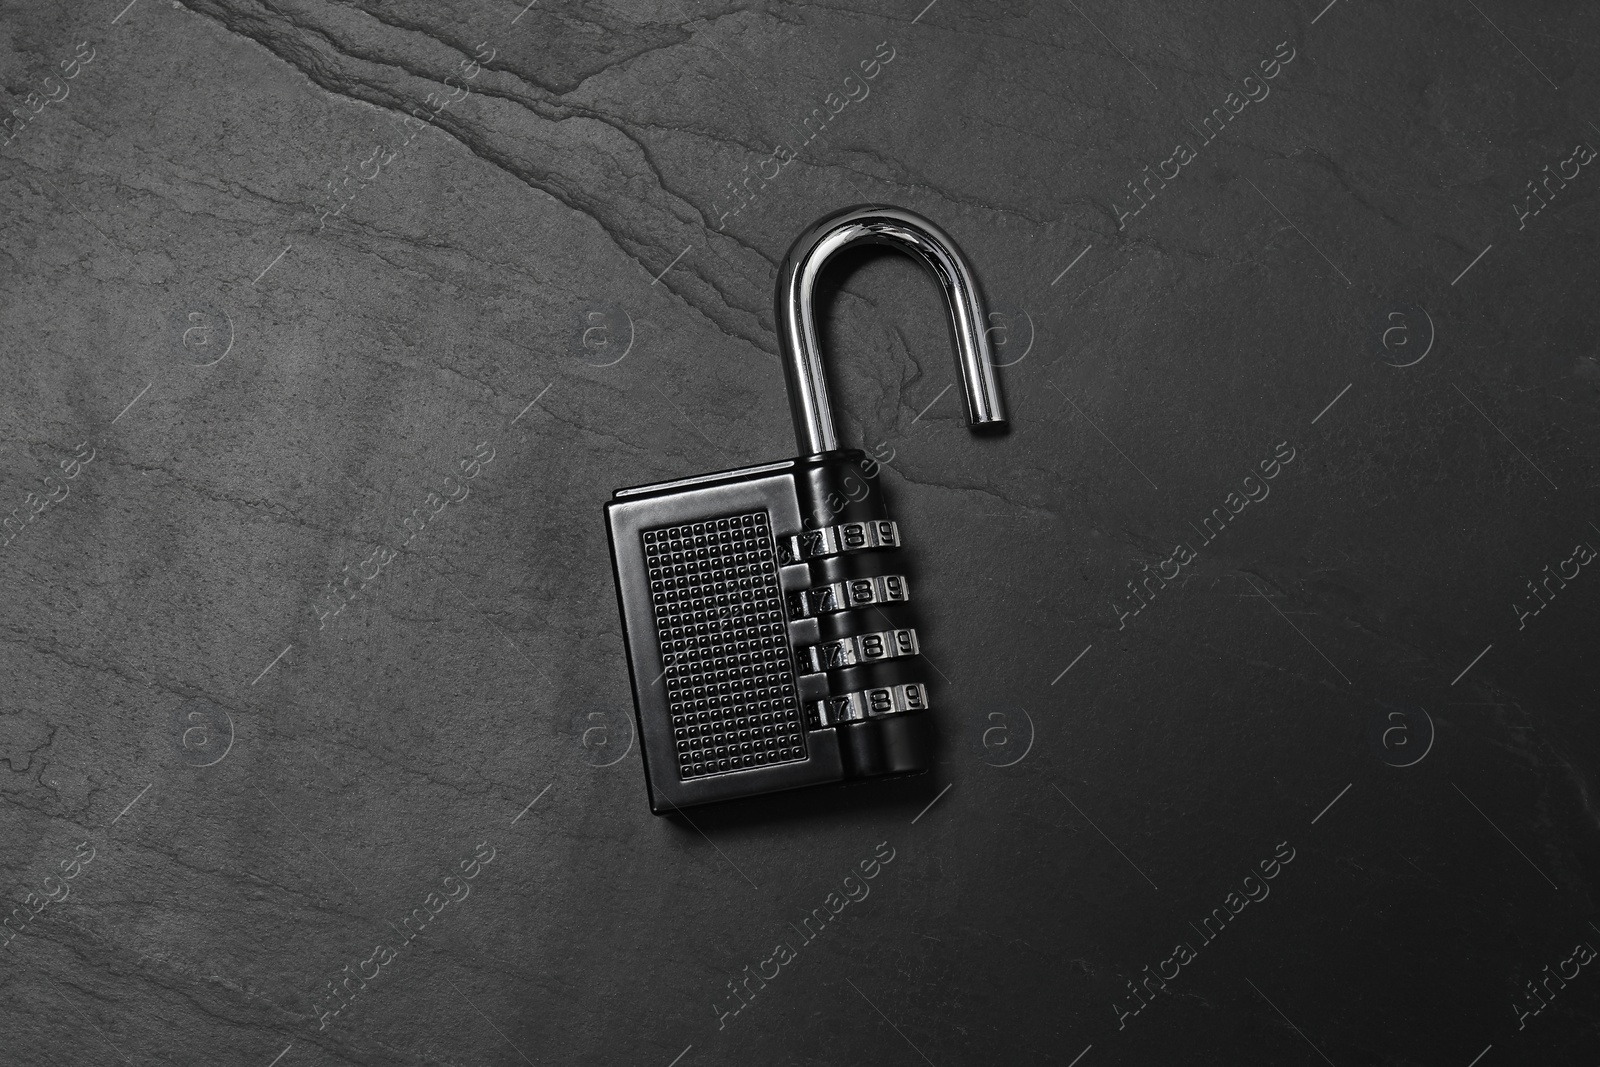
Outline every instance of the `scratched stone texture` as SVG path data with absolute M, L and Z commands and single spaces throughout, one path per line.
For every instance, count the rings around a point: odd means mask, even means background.
M 1600 8 L 1552 0 L 1153 3 L 875 0 L 854 5 L 547 0 L 0 0 L 0 521 L 0 892 L 0 1060 L 7 1064 L 451 1065 L 1227 1064 L 1447 1067 L 1593 1063 L 1600 1052 L 1597 656 L 1597 234 Z M 916 779 L 800 792 L 657 818 L 648 812 L 601 508 L 613 489 L 786 457 L 794 450 L 770 306 L 778 261 L 812 220 L 857 202 L 922 211 L 958 239 L 984 285 L 1013 430 L 995 439 L 968 434 L 936 286 L 893 253 L 854 254 L 827 275 L 823 331 L 845 440 L 890 451 L 884 490 L 909 543 L 941 738 L 936 770 Z M 799 926 L 817 907 L 832 919 L 809 941 Z

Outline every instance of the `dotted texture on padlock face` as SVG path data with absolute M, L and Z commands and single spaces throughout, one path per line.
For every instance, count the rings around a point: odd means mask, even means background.
M 766 510 L 645 531 L 642 536 L 680 779 L 687 779 L 804 759 L 806 754 L 773 540 Z

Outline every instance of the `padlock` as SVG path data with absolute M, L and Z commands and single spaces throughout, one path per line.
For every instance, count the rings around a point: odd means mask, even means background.
M 823 267 L 840 251 L 861 244 L 883 244 L 910 254 L 938 280 L 949 308 L 969 423 L 975 430 L 1001 428 L 1006 420 L 995 378 L 982 303 L 971 269 L 953 241 L 929 220 L 901 208 L 868 206 L 846 209 L 817 223 L 796 240 L 780 269 L 775 311 L 781 353 L 800 456 L 795 459 L 616 491 L 605 509 L 651 810 L 660 815 L 697 804 L 844 780 L 925 772 L 932 758 L 932 716 L 898 527 L 885 509 L 876 463 L 861 450 L 838 447 L 812 306 Z

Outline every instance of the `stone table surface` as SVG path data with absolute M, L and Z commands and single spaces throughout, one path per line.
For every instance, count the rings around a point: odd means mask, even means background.
M 0 4 L 0 382 L 0 873 L 12 910 L 0 938 L 0 1060 L 7 1064 L 406 1065 L 1500 1065 L 1593 1063 L 1600 1050 L 1597 656 L 1597 233 L 1600 7 L 1572 2 L 1045 3 L 900 0 L 821 4 L 535 0 L 3 0 Z M 898 254 L 853 254 L 827 274 L 821 312 L 843 438 L 885 455 L 884 493 L 908 540 L 940 740 L 932 773 L 892 782 L 809 790 L 656 818 L 648 810 L 601 506 L 613 489 L 783 458 L 794 451 L 771 307 L 777 263 L 813 220 L 853 203 L 897 204 L 932 217 L 959 241 L 981 279 L 1013 429 L 997 438 L 967 432 L 938 288 Z

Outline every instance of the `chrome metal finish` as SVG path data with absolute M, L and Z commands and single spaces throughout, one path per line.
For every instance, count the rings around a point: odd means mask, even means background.
M 869 522 L 850 522 L 808 531 L 779 539 L 779 562 L 783 565 L 865 549 L 901 547 L 898 525 L 893 520 L 874 520 Z
M 854 578 L 788 594 L 789 618 L 794 620 L 890 603 L 905 602 L 910 598 L 907 583 L 904 575 L 886 575 L 867 578 Z
M 1007 419 L 996 381 L 982 302 L 972 271 L 954 241 L 931 221 L 913 212 L 893 207 L 857 206 L 823 219 L 797 238 L 780 269 L 776 298 L 776 323 L 797 440 L 801 456 L 836 450 L 838 445 L 813 313 L 816 284 L 827 262 L 840 251 L 860 244 L 882 244 L 902 250 L 924 265 L 943 289 L 951 316 L 959 372 L 964 388 L 970 426 L 1003 425 Z
M 812 673 L 920 654 L 920 645 L 915 631 L 911 627 L 843 638 L 797 649 L 796 662 L 801 674 Z
M 810 704 L 807 709 L 809 719 L 823 727 L 887 716 L 926 710 L 928 706 L 925 686 L 913 683 L 836 695 Z

